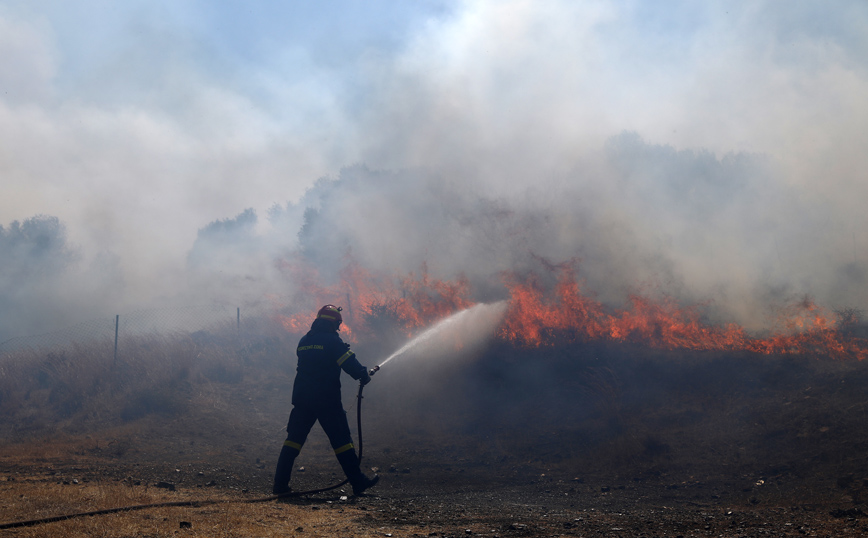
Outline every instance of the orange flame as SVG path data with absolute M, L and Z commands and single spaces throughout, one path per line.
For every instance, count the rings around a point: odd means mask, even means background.
M 579 342 L 598 340 L 639 343 L 663 349 L 718 350 L 742 350 L 765 354 L 800 353 L 816 353 L 839 359 L 868 357 L 868 340 L 846 337 L 837 330 L 834 316 L 807 299 L 785 310 L 779 323 L 784 327 L 766 338 L 753 338 L 741 327 L 735 324 L 717 326 L 702 322 L 698 306 L 681 308 L 670 298 L 657 301 L 635 294 L 629 297 L 627 309 L 610 311 L 599 302 L 583 294 L 575 278 L 573 265 L 561 267 L 560 277 L 551 296 L 547 296 L 532 276 L 520 282 L 514 275 L 507 276 L 506 282 L 510 295 L 508 312 L 499 332 L 500 337 L 513 344 L 532 347 L 566 341 Z
M 584 293 L 575 276 L 575 262 L 558 266 L 558 280 L 549 293 L 545 291 L 538 276 L 532 274 L 524 278 L 509 273 L 503 278 L 509 297 L 507 313 L 497 333 L 500 339 L 517 346 L 532 347 L 571 342 L 607 341 L 636 343 L 662 349 L 745 351 L 763 354 L 815 354 L 840 359 L 868 359 L 868 339 L 848 337 L 838 330 L 835 315 L 806 299 L 785 309 L 768 337 L 751 337 L 744 328 L 736 324 L 715 325 L 702 320 L 702 304 L 682 308 L 672 297 L 655 300 L 639 294 L 630 295 L 624 309 L 612 309 Z M 437 320 L 474 304 L 470 283 L 464 277 L 451 281 L 433 279 L 424 264 L 418 274 L 391 277 L 375 276 L 348 257 L 336 285 L 321 286 L 318 272 L 308 264 L 281 262 L 278 268 L 299 287 L 303 294 L 293 300 L 294 308 L 283 307 L 277 317 L 287 331 L 296 334 L 306 333 L 319 307 L 326 303 L 344 306 L 343 337 L 349 341 L 376 335 L 378 328 L 370 324 L 383 316 L 409 336 Z

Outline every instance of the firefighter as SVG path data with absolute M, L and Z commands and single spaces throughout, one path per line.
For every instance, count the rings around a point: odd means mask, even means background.
M 378 482 L 379 476 L 367 477 L 360 469 L 360 463 L 353 445 L 345 411 L 342 406 L 340 375 L 341 369 L 364 385 L 370 382 L 371 378 L 366 367 L 360 364 L 350 346 L 342 341 L 338 334 L 342 321 L 341 308 L 328 304 L 319 310 L 310 330 L 300 341 L 297 349 L 298 365 L 292 393 L 292 409 L 287 426 L 287 437 L 280 453 L 275 473 L 273 494 L 280 495 L 291 491 L 289 484 L 293 465 L 314 423 L 318 421 L 328 437 L 339 463 L 350 482 L 355 495 L 360 495 Z

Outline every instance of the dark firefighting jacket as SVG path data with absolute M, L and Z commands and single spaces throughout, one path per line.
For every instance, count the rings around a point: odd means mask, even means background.
M 337 332 L 328 324 L 314 323 L 312 329 L 300 340 L 297 350 L 298 363 L 296 376 L 293 387 L 292 404 L 296 406 L 317 407 L 341 402 L 341 389 L 340 376 L 342 368 L 354 379 L 358 380 L 368 375 L 366 367 L 360 364 L 350 346 L 342 341 Z

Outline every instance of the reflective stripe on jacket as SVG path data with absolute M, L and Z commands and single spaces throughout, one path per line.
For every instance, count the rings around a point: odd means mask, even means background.
M 300 341 L 297 350 L 298 363 L 296 376 L 293 387 L 292 404 L 296 405 L 317 406 L 341 400 L 341 391 L 340 375 L 342 368 L 354 379 L 359 379 L 366 374 L 366 368 L 359 363 L 349 345 L 343 342 L 336 331 L 311 329 Z

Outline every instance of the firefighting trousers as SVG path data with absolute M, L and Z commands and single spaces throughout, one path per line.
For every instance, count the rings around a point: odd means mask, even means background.
M 344 472 L 351 481 L 356 480 L 361 474 L 358 458 L 354 449 L 346 415 L 339 401 L 334 405 L 315 407 L 294 406 L 291 412 L 287 426 L 287 438 L 281 451 L 275 473 L 275 486 L 285 486 L 289 483 L 293 464 L 315 422 L 319 422 L 329 439 L 336 456 Z

